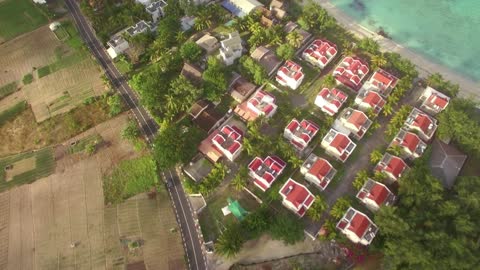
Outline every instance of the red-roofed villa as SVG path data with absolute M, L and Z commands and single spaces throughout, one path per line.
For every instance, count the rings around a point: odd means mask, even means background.
M 277 70 L 276 80 L 280 85 L 289 87 L 290 88 L 294 90 L 295 90 L 299 87 L 302 82 L 304 78 L 304 74 L 302 71 L 302 67 L 294 62 L 289 60 L 287 60 L 285 64 Z
M 212 139 L 212 143 L 218 151 L 222 153 L 228 160 L 233 161 L 240 153 L 242 149 L 243 132 L 235 126 L 231 126 L 227 125 L 222 127 L 219 131 Z
M 349 57 L 344 58 L 342 62 L 338 65 L 336 69 L 334 70 L 333 75 L 338 83 L 340 83 L 348 87 L 354 91 L 357 92 L 360 88 L 362 86 L 361 81 L 365 78 L 369 71 L 368 65 L 361 60 L 355 57 Z
M 351 132 L 355 139 L 360 140 L 365 134 L 368 130 L 372 124 L 372 122 L 367 116 L 364 112 L 350 108 L 345 108 L 347 109 L 343 110 L 338 119 L 342 124 L 346 128 Z
M 326 153 L 334 157 L 340 161 L 345 162 L 356 147 L 356 144 L 352 142 L 352 140 L 346 135 L 333 129 L 331 129 L 323 139 L 321 143 L 322 148 L 326 149 Z
M 315 199 L 313 194 L 303 185 L 297 182 L 290 178 L 282 187 L 279 192 L 283 199 L 282 204 L 287 208 L 293 212 L 299 217 L 303 217 L 307 211 L 313 203 Z
M 387 175 L 389 182 L 393 182 L 396 181 L 402 176 L 403 172 L 409 168 L 405 162 L 399 157 L 392 155 L 386 152 L 375 168 L 375 171 L 383 172 Z
M 363 86 L 362 89 L 364 89 L 370 91 L 374 91 L 378 93 L 383 97 L 386 98 L 391 92 L 396 85 L 399 79 L 384 70 L 380 69 L 379 68 Z
M 356 197 L 365 204 L 368 209 L 372 211 L 376 211 L 380 209 L 381 206 L 386 205 L 388 206 L 393 204 L 395 200 L 395 196 L 384 184 L 375 181 L 369 178 L 358 193 L 357 193 Z
M 368 216 L 351 207 L 350 207 L 342 218 L 337 224 L 336 227 L 350 240 L 354 243 L 358 243 L 364 245 L 369 245 L 374 238 L 379 228 L 372 222 Z
M 420 97 L 419 99 L 423 102 L 421 106 L 421 109 L 433 115 L 434 115 L 442 111 L 448 106 L 450 99 L 449 97 L 438 91 L 428 86 L 424 91 Z
M 299 171 L 304 175 L 306 180 L 318 187 L 321 191 L 325 190 L 328 185 L 335 175 L 337 171 L 328 161 L 324 159 L 319 157 L 312 153 L 305 161 Z
M 434 134 L 437 128 L 437 120 L 434 118 L 427 115 L 427 114 L 414 107 L 412 111 L 406 120 L 404 127 L 408 130 L 413 130 L 418 131 L 421 138 L 426 141 L 430 140 Z
M 272 184 L 282 172 L 286 166 L 286 163 L 277 156 L 269 156 L 263 160 L 258 157 L 252 160 L 248 166 L 249 170 L 249 174 L 254 180 L 254 184 L 264 192 L 271 187 Z
M 380 94 L 374 91 L 361 90 L 355 99 L 355 104 L 357 104 L 359 110 L 366 112 L 369 110 L 373 110 L 373 111 L 377 116 L 383 108 L 386 103 L 386 102 L 380 95 Z
M 326 88 L 323 88 L 316 97 L 315 101 L 315 105 L 319 107 L 322 111 L 331 116 L 335 115 L 346 101 L 348 97 L 344 92 L 335 88 L 330 89 Z
M 405 154 L 409 157 L 414 159 L 420 157 L 424 152 L 427 146 L 426 143 L 421 140 L 415 133 L 411 132 L 401 129 L 397 135 L 392 142 L 390 146 L 399 145 Z
M 337 54 L 336 45 L 329 41 L 325 40 L 317 39 L 312 42 L 303 52 L 302 55 L 303 59 L 304 59 L 313 65 L 317 66 L 323 69 L 330 63 Z
M 311 121 L 303 119 L 300 123 L 297 119 L 293 119 L 287 126 L 284 131 L 284 137 L 289 140 L 292 145 L 299 151 L 303 151 L 318 132 L 319 128 L 316 124 Z

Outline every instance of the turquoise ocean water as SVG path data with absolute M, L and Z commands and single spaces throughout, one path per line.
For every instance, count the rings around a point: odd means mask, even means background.
M 330 2 L 353 18 L 362 25 L 375 32 L 381 27 L 391 36 L 393 40 L 419 53 L 436 62 L 444 65 L 476 81 L 480 81 L 480 0 L 330 0 Z

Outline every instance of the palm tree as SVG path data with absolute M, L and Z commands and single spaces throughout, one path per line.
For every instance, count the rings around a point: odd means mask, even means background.
M 381 53 L 379 54 L 373 55 L 371 59 L 371 63 L 376 67 L 382 67 L 386 65 L 387 64 L 387 60 L 384 55 L 385 54 Z
M 213 17 L 211 13 L 207 10 L 203 9 L 197 13 L 197 16 L 195 21 L 194 28 L 198 31 L 200 31 L 211 27 L 213 23 Z
M 215 248 L 218 253 L 228 258 L 234 257 L 240 250 L 243 244 L 243 235 L 240 228 L 237 224 L 232 224 L 222 233 L 215 244 Z
M 335 86 L 336 84 L 336 80 L 333 76 L 333 75 L 330 74 L 328 75 L 324 78 L 323 85 L 324 87 L 331 88 Z
M 289 159 L 289 163 L 291 163 L 293 168 L 295 168 L 295 169 L 300 167 L 303 163 L 303 161 L 295 155 L 291 155 Z
M 428 76 L 426 80 L 428 85 L 433 86 L 437 86 L 442 85 L 444 84 L 444 80 L 442 75 L 439 73 L 434 73 L 429 76 Z
M 342 218 L 346 211 L 350 206 L 351 203 L 350 202 L 348 198 L 344 197 L 340 198 L 339 198 L 332 207 L 330 214 L 333 218 L 338 219 Z
M 375 171 L 373 178 L 374 180 L 378 181 L 383 182 L 387 177 L 386 173 L 381 171 Z
M 322 215 L 324 212 L 328 207 L 327 203 L 326 202 L 322 196 L 316 195 L 315 198 L 315 200 L 312 206 L 308 209 L 307 214 L 311 219 L 315 221 L 319 221 L 321 219 Z
M 241 190 L 246 186 L 248 177 L 248 171 L 246 167 L 241 167 L 238 172 L 237 174 L 232 181 L 231 184 L 235 189 L 240 191 Z
M 372 151 L 370 155 L 370 160 L 372 164 L 376 164 L 377 163 L 382 159 L 383 155 L 380 151 L 376 149 L 377 150 Z
M 399 156 L 400 155 L 402 151 L 401 147 L 397 144 L 390 146 L 387 150 L 387 152 L 396 156 Z
M 185 32 L 181 31 L 179 31 L 176 36 L 176 41 L 180 44 L 181 44 L 186 41 L 186 39 Z
M 287 43 L 296 48 L 297 48 L 301 46 L 303 39 L 302 35 L 296 31 L 291 31 L 286 37 Z
M 393 112 L 393 108 L 391 104 L 390 103 L 386 103 L 383 108 L 382 113 L 384 116 L 388 116 L 392 114 Z
M 369 177 L 368 172 L 365 170 L 360 170 L 357 174 L 352 184 L 356 190 L 360 190 L 367 181 Z
M 167 109 L 170 111 L 177 111 L 178 107 L 177 100 L 175 96 L 170 94 L 165 96 L 166 104 Z

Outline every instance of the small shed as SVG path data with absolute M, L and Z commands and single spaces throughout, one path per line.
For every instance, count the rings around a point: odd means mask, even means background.
M 59 22 L 52 22 L 49 26 L 49 27 L 52 32 L 57 30 L 61 25 L 61 23 Z

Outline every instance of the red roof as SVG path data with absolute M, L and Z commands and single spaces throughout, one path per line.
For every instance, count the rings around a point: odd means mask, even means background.
M 449 102 L 447 98 L 444 98 L 434 93 L 432 93 L 428 99 L 428 101 L 438 106 L 443 109 L 448 105 L 448 101 Z
M 348 122 L 352 124 L 358 129 L 359 129 L 366 123 L 368 119 L 364 112 L 360 112 L 362 111 L 353 110 L 351 115 L 348 119 Z
M 389 162 L 384 169 L 385 171 L 389 172 L 395 176 L 396 178 L 400 177 L 400 175 L 404 170 L 407 166 L 405 162 L 400 158 L 396 156 L 391 156 L 391 158 Z
M 311 174 L 317 177 L 320 181 L 331 171 L 332 167 L 329 162 L 322 158 L 318 158 L 317 160 L 310 169 L 309 172 Z
M 401 145 L 408 148 L 411 152 L 415 152 L 415 150 L 420 142 L 420 141 L 419 137 L 415 134 L 410 132 L 406 132 L 402 142 Z
M 384 185 L 378 183 L 374 183 L 376 184 L 370 189 L 368 196 L 368 198 L 376 202 L 377 204 L 378 205 L 382 205 L 386 200 L 390 192 Z
M 302 206 L 307 199 L 312 200 L 308 197 L 313 197 L 307 189 L 303 186 L 297 183 L 293 180 L 289 179 L 282 189 L 281 192 L 285 197 L 286 200 L 290 202 L 298 209 Z
M 257 179 L 256 180 L 255 178 L 254 183 L 260 187 L 263 191 L 266 191 L 268 188 L 268 186 L 267 186 L 261 181 Z
M 363 100 L 363 102 L 368 104 L 373 107 L 377 105 L 381 101 L 383 100 L 381 96 L 377 93 L 373 91 L 369 91 Z
M 419 113 L 414 120 L 414 121 L 413 125 L 418 127 L 426 134 L 428 133 L 428 129 L 431 124 L 432 124 L 432 120 L 425 114 L 421 113 Z
M 292 132 L 294 132 L 300 124 L 299 123 L 296 119 L 293 119 L 289 124 L 287 127 L 287 129 L 291 131 Z
M 335 137 L 329 145 L 337 149 L 338 152 L 341 153 L 345 150 L 350 143 L 351 142 L 349 138 L 343 134 L 339 133 L 337 133 Z
M 357 92 L 361 85 L 360 83 L 369 71 L 368 65 L 361 60 L 357 58 L 349 57 L 343 58 L 343 60 L 335 70 L 333 74 L 335 78 L 343 84 Z
M 370 224 L 370 222 L 368 218 L 362 214 L 358 212 L 355 212 L 355 214 L 353 218 L 352 218 L 348 227 L 348 230 L 352 231 L 354 233 L 360 238 L 362 238 L 368 228 Z

